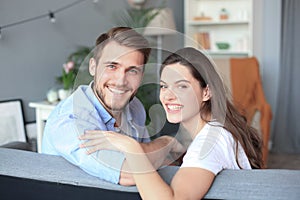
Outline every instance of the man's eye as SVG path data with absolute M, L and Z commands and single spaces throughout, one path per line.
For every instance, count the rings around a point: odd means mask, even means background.
M 113 65 L 107 65 L 106 67 L 110 69 L 115 69 L 117 67 Z
M 139 71 L 136 69 L 130 69 L 129 72 L 131 74 L 138 74 Z

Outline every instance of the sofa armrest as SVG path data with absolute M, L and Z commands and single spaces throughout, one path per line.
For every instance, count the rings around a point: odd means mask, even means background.
M 15 141 L 16 142 L 11 142 L 1 145 L 0 147 L 4 148 L 15 149 L 29 151 L 33 151 L 33 148 L 31 144 L 27 142 L 23 142 Z

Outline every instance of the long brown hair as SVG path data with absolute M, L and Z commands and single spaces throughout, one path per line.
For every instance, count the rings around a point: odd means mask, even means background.
M 203 53 L 191 47 L 187 47 L 179 50 L 176 52 L 168 56 L 164 61 L 160 70 L 162 71 L 165 66 L 176 63 L 186 66 L 190 71 L 194 78 L 198 80 L 201 88 L 205 88 L 208 86 L 212 94 L 211 100 L 203 102 L 200 108 L 201 118 L 208 123 L 210 122 L 205 117 L 211 115 L 213 120 L 215 119 L 222 124 L 223 127 L 231 133 L 235 141 L 236 160 L 240 168 L 238 157 L 238 143 L 242 146 L 248 158 L 252 168 L 263 168 L 262 153 L 262 141 L 256 129 L 255 129 L 248 125 L 246 119 L 235 107 L 226 95 L 226 90 L 222 80 L 215 69 L 213 62 Z

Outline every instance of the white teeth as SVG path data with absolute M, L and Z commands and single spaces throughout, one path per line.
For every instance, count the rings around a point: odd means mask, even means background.
M 167 105 L 168 109 L 173 110 L 179 110 L 184 106 L 174 105 Z
M 109 89 L 112 93 L 119 94 L 123 94 L 126 92 L 124 90 L 120 90 L 112 88 L 109 88 Z

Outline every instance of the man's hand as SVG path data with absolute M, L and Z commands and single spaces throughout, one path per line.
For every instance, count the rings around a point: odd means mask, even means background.
M 156 169 L 162 166 L 163 165 L 168 165 L 172 163 L 180 157 L 186 150 L 174 137 L 168 136 L 162 136 L 158 138 L 149 143 L 141 143 L 141 145 L 143 149 L 150 161 Z
M 129 171 L 128 167 L 127 160 L 125 159 L 122 166 L 119 180 L 119 184 L 125 186 L 131 186 L 135 185 L 135 183 L 132 173 L 127 172 Z

